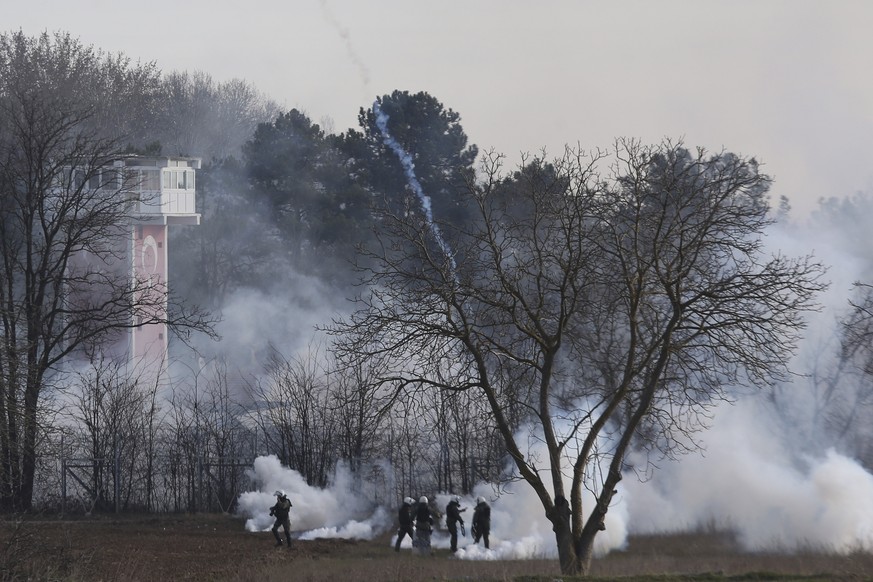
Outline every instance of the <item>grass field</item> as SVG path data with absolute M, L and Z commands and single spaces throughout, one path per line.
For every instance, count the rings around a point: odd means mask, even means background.
M 393 552 L 388 535 L 372 541 L 323 540 L 295 541 L 293 548 L 275 548 L 271 533 L 246 533 L 242 519 L 223 515 L 105 518 L 73 520 L 31 519 L 20 521 L 3 521 L 0 525 L 0 580 L 141 581 L 183 580 L 196 581 L 212 580 L 249 582 L 296 581 L 391 581 L 478 580 L 544 582 L 573 579 L 561 577 L 556 560 L 496 561 L 471 561 L 454 559 L 447 550 L 438 550 L 431 556 L 419 556 L 409 551 Z M 812 550 L 789 554 L 743 553 L 729 535 L 711 532 L 674 535 L 630 537 L 627 549 L 595 560 L 591 580 L 663 581 L 736 580 L 873 581 L 873 554 L 858 552 L 844 557 Z

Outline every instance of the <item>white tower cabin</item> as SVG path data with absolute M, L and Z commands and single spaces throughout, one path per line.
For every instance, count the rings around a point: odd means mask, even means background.
M 130 277 L 166 288 L 168 280 L 168 227 L 174 225 L 200 225 L 200 216 L 195 209 L 195 171 L 201 167 L 200 158 L 132 156 L 121 160 L 126 184 L 130 184 L 129 194 L 131 198 L 130 265 Z M 144 380 L 155 381 L 166 371 L 168 351 L 168 331 L 165 323 L 150 323 L 130 329 L 127 345 L 128 359 L 131 369 L 139 371 Z M 164 320 L 167 312 L 167 298 L 165 292 L 157 315 Z

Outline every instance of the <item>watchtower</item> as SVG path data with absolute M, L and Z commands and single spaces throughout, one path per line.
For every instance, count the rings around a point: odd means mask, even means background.
M 199 225 L 200 218 L 195 205 L 195 171 L 201 167 L 200 158 L 131 156 L 118 161 L 126 183 L 131 185 L 125 192 L 131 197 L 129 258 L 130 276 L 139 281 L 146 281 L 148 285 L 165 289 L 168 281 L 168 263 L 169 227 L 175 225 Z M 130 329 L 127 350 L 130 364 L 150 378 L 157 378 L 166 370 L 168 349 L 168 336 L 166 323 L 138 324 Z M 163 299 L 156 308 L 157 319 L 167 319 L 167 298 L 165 293 Z

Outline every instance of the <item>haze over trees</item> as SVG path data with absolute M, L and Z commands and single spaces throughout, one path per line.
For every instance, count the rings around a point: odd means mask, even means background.
M 469 493 L 478 483 L 522 479 L 534 490 L 553 529 L 564 573 L 584 573 L 619 479 L 627 472 L 630 450 L 670 456 L 696 449 L 695 435 L 716 403 L 731 399 L 733 388 L 778 385 L 824 283 L 824 266 L 809 256 L 770 254 L 763 243 L 775 220 L 767 198 L 770 181 L 754 159 L 727 152 L 710 152 L 667 141 L 651 146 L 620 138 L 611 151 L 530 157 L 507 173 L 501 156 L 470 144 L 457 113 L 426 92 L 392 91 L 359 112 L 359 127 L 334 135 L 299 110 L 283 111 L 243 80 L 216 81 L 204 72 L 168 72 L 87 46 L 61 32 L 32 38 L 13 32 L 0 36 L 0 234 L 4 260 L 0 293 L 0 501 L 4 510 L 59 506 L 60 457 L 92 459 L 77 488 L 93 507 L 155 511 L 228 510 L 248 482 L 243 470 L 258 454 L 272 453 L 315 485 L 326 485 L 339 464 L 383 485 L 391 504 L 408 494 Z M 203 224 L 174 231 L 170 248 L 170 294 L 224 316 L 222 341 L 173 342 L 170 387 L 146 383 L 98 358 L 100 340 L 128 314 L 136 282 L 118 282 L 104 306 L 70 309 L 65 290 L 90 284 L 100 273 L 69 270 L 68 257 L 82 248 L 108 261 L 103 243 L 123 220 L 125 181 L 102 180 L 104 165 L 127 153 L 201 156 L 196 192 Z M 849 449 L 869 440 L 871 299 L 863 280 L 845 311 L 836 367 L 820 370 L 822 424 Z M 389 133 L 413 161 L 415 176 L 431 204 L 433 224 L 376 119 L 381 110 Z M 85 368 L 64 369 L 66 354 L 87 345 L 95 356 Z M 180 306 L 170 323 L 210 331 L 204 320 Z M 304 316 L 327 311 L 317 331 Z M 106 464 L 118 457 L 121 471 Z
M 666 142 L 649 148 L 621 139 L 612 153 L 614 164 L 608 176 L 596 171 L 601 158 L 570 151 L 552 165 L 538 160 L 508 178 L 500 174 L 500 157 L 486 158 L 483 182 L 469 185 L 468 203 L 479 210 L 467 229 L 443 219 L 432 225 L 415 213 L 381 215 L 384 237 L 373 248 L 359 311 L 333 330 L 343 353 L 353 360 L 375 356 L 387 364 L 378 377 L 399 399 L 416 398 L 422 390 L 467 391 L 485 403 L 519 475 L 535 490 L 554 529 L 563 573 L 584 574 L 589 570 L 595 536 L 600 531 L 632 446 L 670 453 L 694 445 L 690 437 L 711 405 L 727 397 L 726 387 L 738 383 L 764 384 L 781 372 L 803 326 L 802 313 L 813 308 L 824 268 L 809 258 L 767 257 L 760 248 L 769 211 L 764 198 L 769 182 L 754 162 L 725 152 L 713 155 Z M 445 257 L 434 243 L 434 227 L 448 234 L 455 257 Z M 530 435 L 548 451 L 544 460 L 530 447 Z
M 191 328 L 208 330 L 203 314 L 178 303 L 169 318 L 163 316 L 161 291 L 116 269 L 118 244 L 123 248 L 131 182 L 113 163 L 120 155 L 118 143 L 97 129 L 98 104 L 89 102 L 82 82 L 125 76 L 126 66 L 117 59 L 102 57 L 65 37 L 30 39 L 15 35 L 0 38 L 0 247 L 2 251 L 0 298 L 0 478 L 0 509 L 26 510 L 32 506 L 39 443 L 51 428 L 51 411 L 45 410 L 46 393 L 63 385 L 61 367 L 70 355 L 80 352 L 92 359 L 97 358 L 113 332 L 164 320 L 173 329 Z

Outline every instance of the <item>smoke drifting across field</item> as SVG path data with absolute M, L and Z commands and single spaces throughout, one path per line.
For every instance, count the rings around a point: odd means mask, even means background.
M 765 421 L 770 413 L 758 403 L 749 400 L 717 410 L 715 424 L 703 437 L 708 450 L 702 455 L 690 455 L 661 466 L 650 482 L 641 482 L 629 475 L 624 481 L 633 531 L 639 533 L 674 532 L 714 526 L 735 531 L 742 546 L 750 550 L 793 550 L 810 547 L 827 549 L 840 553 L 873 548 L 873 477 L 854 460 L 831 450 L 822 455 L 803 455 L 787 448 Z
M 311 487 L 297 471 L 281 465 L 276 456 L 257 457 L 251 471 L 252 480 L 258 484 L 258 490 L 246 492 L 240 496 L 237 512 L 247 518 L 246 529 L 253 532 L 269 530 L 273 523 L 268 510 L 276 501 L 273 494 L 278 489 L 284 490 L 292 502 L 291 525 L 298 539 L 332 538 L 369 539 L 397 529 L 397 507 L 374 504 L 374 486 L 357 479 L 344 467 L 338 468 L 328 488 Z M 522 483 L 514 483 L 497 498 L 490 484 L 482 483 L 475 488 L 471 496 L 461 498 L 462 516 L 466 524 L 467 536 L 459 536 L 459 559 L 528 559 L 558 556 L 551 525 L 546 519 L 538 500 L 531 489 Z M 623 502 L 618 502 L 608 515 L 606 522 L 607 530 L 597 538 L 596 553 L 603 554 L 622 546 L 626 540 L 627 515 Z M 492 508 L 492 524 L 489 549 L 473 543 L 471 531 L 472 513 L 476 496 L 487 498 Z M 435 548 L 449 548 L 450 540 L 443 521 L 433 534 L 432 543 Z M 438 494 L 433 501 L 441 512 L 449 502 L 449 494 Z M 402 548 L 411 549 L 411 540 L 407 537 L 402 544 Z
M 829 278 L 833 285 L 822 299 L 823 311 L 809 317 L 810 326 L 792 368 L 799 374 L 791 384 L 778 386 L 773 394 L 750 393 L 741 387 L 735 404 L 724 404 L 715 409 L 711 428 L 697 435 L 705 450 L 658 464 L 650 479 L 641 482 L 636 473 L 627 472 L 607 516 L 606 530 L 597 537 L 597 552 L 601 554 L 624 547 L 631 533 L 673 532 L 704 527 L 732 529 L 748 550 L 822 548 L 842 553 L 873 548 L 873 476 L 851 457 L 853 450 L 848 442 L 836 447 L 816 416 L 814 373 L 827 365 L 834 348 L 837 319 L 846 311 L 853 281 L 869 279 L 867 250 L 873 246 L 864 227 L 873 216 L 866 198 L 837 211 L 833 208 L 813 218 L 809 225 L 774 228 L 768 236 L 768 244 L 789 254 L 813 253 L 831 267 Z M 300 538 L 339 537 L 367 539 L 396 529 L 397 499 L 374 505 L 375 494 L 341 467 L 328 489 L 310 488 L 297 473 L 280 465 L 276 457 L 261 457 L 252 470 L 260 489 L 240 496 L 240 512 L 248 517 L 247 529 L 266 530 L 272 525 L 268 513 L 276 487 L 287 490 L 294 504 L 291 523 Z M 556 556 L 554 535 L 538 501 L 526 484 L 518 481 L 497 498 L 491 484 L 481 483 L 469 497 L 461 498 L 468 535 L 460 538 L 458 557 L 470 559 L 519 559 Z M 492 504 L 491 550 L 473 544 L 469 533 L 475 496 L 484 495 Z M 443 528 L 434 533 L 433 543 L 436 548 L 449 548 L 448 535 Z M 444 508 L 449 496 L 441 494 L 434 500 L 438 508 Z M 632 457 L 628 460 L 636 467 L 644 466 L 645 459 Z M 839 220 L 840 211 L 851 216 L 851 222 Z M 408 537 L 402 546 L 412 547 Z
M 391 519 L 383 508 L 373 508 L 372 490 L 352 478 L 351 474 L 343 465 L 337 468 L 329 487 L 321 488 L 310 486 L 299 472 L 282 466 L 275 454 L 256 458 L 250 475 L 258 485 L 258 490 L 246 492 L 240 495 L 237 512 L 247 518 L 246 527 L 247 531 L 263 531 L 271 527 L 274 520 L 269 515 L 269 508 L 277 502 L 274 493 L 277 489 L 285 491 L 292 503 L 292 528 L 303 540 L 317 537 L 328 538 L 370 539 L 390 527 Z
M 767 394 L 739 394 L 737 403 L 716 408 L 712 427 L 699 435 L 704 451 L 661 464 L 645 484 L 629 474 L 624 481 L 632 531 L 642 533 L 677 531 L 712 526 L 733 529 L 748 550 L 822 548 L 841 553 L 873 548 L 873 476 L 850 456 L 856 452 L 852 441 L 839 442 L 824 427 L 822 391 L 816 380 L 834 368 L 839 344 L 837 337 L 838 319 L 846 314 L 854 281 L 871 281 L 869 255 L 873 206 L 867 196 L 839 203 L 830 201 L 804 225 L 774 226 L 766 241 L 773 251 L 781 250 L 788 254 L 813 253 L 829 267 L 830 289 L 821 297 L 822 311 L 808 316 L 809 325 L 791 368 L 797 374 L 791 384 L 780 384 Z M 852 391 L 851 381 L 847 377 L 837 384 L 838 390 Z

